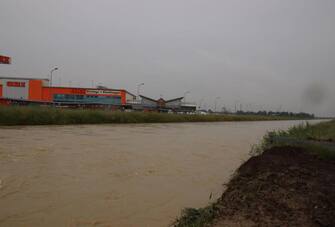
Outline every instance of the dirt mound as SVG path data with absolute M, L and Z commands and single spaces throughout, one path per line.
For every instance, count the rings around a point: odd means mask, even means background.
M 214 223 L 214 226 L 335 226 L 335 161 L 322 160 L 317 157 L 305 152 L 301 148 L 291 147 L 278 147 L 265 151 L 262 155 L 251 158 L 239 168 L 236 175 L 229 183 L 225 192 L 222 196 L 217 205 L 218 211 L 218 217 Z

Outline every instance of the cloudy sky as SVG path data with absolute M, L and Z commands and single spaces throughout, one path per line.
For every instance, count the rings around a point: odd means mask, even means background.
M 142 95 L 156 97 L 162 96 L 167 99 L 182 96 L 188 90 L 187 101 L 202 102 L 202 107 L 213 108 L 215 98 L 220 97 L 217 101 L 219 107 L 234 109 L 235 103 L 245 109 L 256 109 L 312 112 L 322 116 L 335 114 L 335 0 L 329 0 L 140 0 L 2 0 L 0 8 L 0 54 L 12 56 L 12 65 L 0 65 L 0 76 L 22 76 L 47 77 L 52 67 L 58 66 L 59 70 L 54 75 L 54 84 L 78 86 L 88 86 L 101 84 L 114 88 L 125 88 L 136 94 L 136 84 L 145 83 L 141 90 Z

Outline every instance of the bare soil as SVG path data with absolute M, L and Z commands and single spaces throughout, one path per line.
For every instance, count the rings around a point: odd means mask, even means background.
M 322 160 L 316 156 L 306 152 L 302 148 L 292 147 L 276 147 L 266 151 L 259 156 L 251 158 L 239 168 L 236 174 L 229 183 L 226 190 L 218 202 L 217 206 L 218 210 L 217 217 L 214 222 L 213 226 L 335 226 L 335 160 Z

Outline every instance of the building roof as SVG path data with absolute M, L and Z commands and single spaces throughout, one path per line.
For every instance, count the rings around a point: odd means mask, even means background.
M 99 90 L 114 91 L 124 91 L 129 94 L 134 96 L 136 96 L 124 89 L 120 89 L 106 88 L 95 88 L 89 87 L 91 88 L 85 87 L 75 87 L 59 86 L 54 86 L 50 87 L 48 86 L 44 86 L 47 88 L 59 88 L 74 89 L 78 89 L 93 90 Z
M 26 80 L 45 80 L 49 81 L 49 79 L 45 78 L 39 78 L 25 77 L 4 77 L 0 76 L 0 79 L 11 79 Z
M 76 89 L 83 89 L 98 90 L 102 90 L 117 91 L 124 91 L 128 92 L 124 89 L 120 89 L 104 88 L 94 88 L 90 87 L 92 88 L 84 87 L 76 87 L 60 86 L 56 86 L 48 87 L 50 86 L 46 86 L 44 87 L 53 88 L 61 88 Z
M 141 95 L 140 96 L 141 98 L 151 100 L 149 101 L 157 102 L 157 100 L 151 98 Z
M 126 93 L 127 93 L 135 97 L 136 97 L 136 95 L 126 90 L 125 89 Z
M 181 97 L 172 99 L 166 101 L 166 103 L 175 101 L 180 100 L 181 100 L 185 97 Z
M 142 95 L 139 96 L 142 98 L 147 99 L 154 102 L 158 102 L 159 100 L 163 100 L 167 103 L 179 100 L 181 100 L 185 97 L 173 98 L 175 99 L 166 100 L 162 98 L 160 98 L 156 100 Z

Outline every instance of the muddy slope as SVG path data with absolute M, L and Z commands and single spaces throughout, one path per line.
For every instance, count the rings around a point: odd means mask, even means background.
M 335 161 L 322 160 L 312 155 L 305 152 L 300 148 L 290 147 L 277 147 L 266 151 L 260 156 L 251 158 L 239 168 L 236 175 L 229 183 L 225 192 L 222 196 L 217 205 L 218 210 L 218 217 L 215 219 L 214 226 L 335 226 Z

